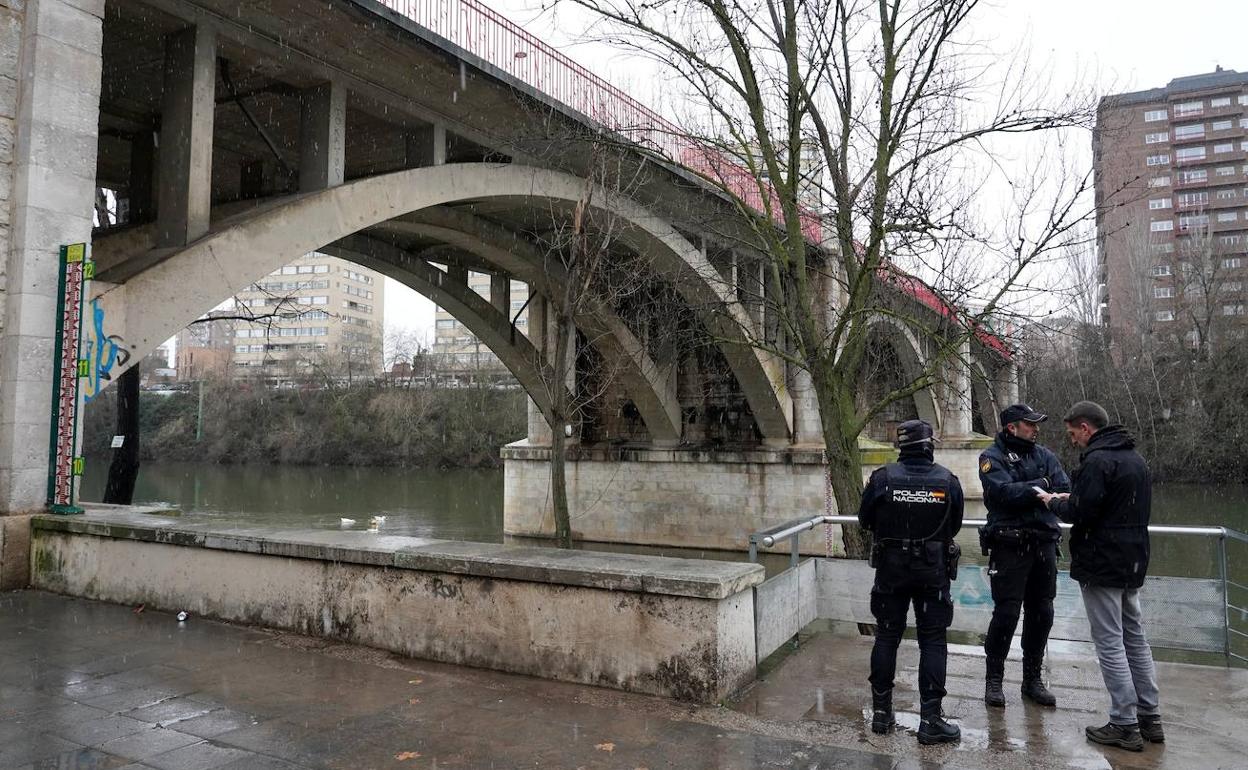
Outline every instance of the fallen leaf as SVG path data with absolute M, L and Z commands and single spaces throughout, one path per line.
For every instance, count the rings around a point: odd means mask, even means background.
M 408 702 L 411 705 L 415 705 L 420 703 L 422 701 L 418 698 L 410 698 Z
M 409 759 L 420 758 L 422 755 L 418 752 L 404 751 L 406 752 L 401 752 L 395 755 L 395 759 L 399 761 L 405 761 Z
M 413 680 L 409 680 L 409 684 L 416 685 L 422 684 L 423 680 L 421 679 L 411 679 Z
M 608 752 L 614 752 L 615 744 L 611 742 L 605 742 L 600 744 L 594 745 L 597 750 Z
M 133 611 L 135 614 L 139 614 L 143 612 L 145 608 L 145 604 L 141 604 L 135 607 Z

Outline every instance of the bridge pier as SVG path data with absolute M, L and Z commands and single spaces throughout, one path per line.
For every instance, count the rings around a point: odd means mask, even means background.
M 0 590 L 27 584 L 29 523 L 24 515 L 44 507 L 47 497 L 54 335 L 56 327 L 59 246 L 91 241 L 100 94 L 103 0 L 28 0 L 24 3 L 0 3 L 0 428 Z
M 569 451 L 566 466 L 569 506 L 575 540 L 721 550 L 745 550 L 749 533 L 798 518 L 819 516 L 829 511 L 822 447 L 734 449 L 634 447 L 626 448 L 580 446 Z M 550 447 L 527 440 L 504 446 L 504 532 L 510 535 L 550 538 L 554 533 L 549 483 Z M 975 476 L 978 454 L 989 439 L 983 438 L 943 442 L 936 457 L 963 480 L 968 497 L 968 516 L 982 513 Z M 896 455 L 890 447 L 872 442 L 862 444 L 861 455 L 864 477 Z M 801 546 L 804 553 L 824 554 L 825 546 L 822 528 L 802 537 Z

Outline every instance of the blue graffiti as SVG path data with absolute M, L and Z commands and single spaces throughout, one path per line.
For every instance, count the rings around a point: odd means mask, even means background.
M 98 298 L 91 301 L 91 323 L 86 342 L 85 358 L 88 362 L 87 373 L 82 382 L 82 388 L 86 402 L 89 402 L 99 394 L 111 379 L 114 369 L 125 365 L 130 358 L 130 352 L 123 347 L 124 339 L 119 335 L 108 335 L 105 331 L 105 312 Z

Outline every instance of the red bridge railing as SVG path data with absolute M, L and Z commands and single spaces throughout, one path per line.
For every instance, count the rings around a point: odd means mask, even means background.
M 757 211 L 765 211 L 763 192 L 756 176 L 734 159 L 692 137 L 643 104 L 477 0 L 380 0 L 383 4 L 529 86 L 652 151 L 707 177 Z M 822 230 L 817 214 L 803 211 L 803 232 L 814 242 L 822 241 Z M 767 185 L 774 218 L 782 220 L 774 191 Z

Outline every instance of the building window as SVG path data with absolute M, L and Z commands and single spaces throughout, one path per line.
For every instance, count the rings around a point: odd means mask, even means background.
M 1148 186 L 1151 188 L 1166 187 L 1170 185 L 1170 176 L 1158 176 L 1150 179 Z
M 1238 196 L 1234 189 L 1223 189 L 1217 191 L 1217 198 L 1220 200 L 1232 199 Z
M 1163 143 L 1169 141 L 1169 136 L 1167 132 L 1158 132 L 1156 133 L 1147 133 L 1145 136 L 1145 140 L 1146 144 Z
M 1152 269 L 1152 275 L 1155 277 L 1165 277 L 1171 275 L 1171 270 L 1169 265 L 1161 264 L 1163 265 L 1155 265 Z
M 1203 101 L 1192 101 L 1175 104 L 1173 110 L 1175 118 L 1191 115 L 1197 115 L 1203 113 Z
M 1196 138 L 1205 136 L 1205 129 L 1203 123 L 1174 126 L 1174 135 L 1176 140 Z
M 1167 298 L 1172 298 L 1174 295 L 1174 287 L 1154 287 L 1154 298 L 1162 299 Z
M 1168 154 L 1158 154 L 1154 155 L 1147 156 L 1146 162 L 1148 166 L 1152 166 L 1163 165 L 1169 163 L 1170 158 Z
M 1172 321 L 1174 317 L 1173 311 L 1169 310 L 1156 311 L 1155 317 L 1157 321 Z
M 1171 208 L 1171 198 L 1157 198 L 1149 201 L 1149 206 L 1150 210 L 1166 209 Z
M 1159 110 L 1148 110 L 1144 112 L 1144 120 L 1147 122 L 1163 121 L 1167 119 L 1167 112 L 1164 108 Z
M 1229 166 L 1227 167 L 1218 167 L 1216 170 L 1216 175 L 1220 177 L 1232 176 L 1236 173 L 1234 167 Z
M 455 328 L 457 322 L 453 319 L 438 319 L 436 322 L 436 328 L 443 329 L 451 329 Z
M 1151 244 L 1150 251 L 1154 254 L 1172 254 L 1175 250 L 1175 243 L 1159 243 L 1157 244 Z
M 1238 217 L 1237 212 L 1221 212 L 1217 214 L 1217 222 L 1230 222 L 1237 221 Z
M 1234 121 L 1229 119 L 1214 121 L 1211 124 L 1211 131 L 1222 131 L 1231 129 L 1234 125 Z
M 1242 267 L 1242 258 L 1239 257 L 1223 258 L 1222 265 L 1224 269 L 1236 269 Z
M 1210 217 L 1206 214 L 1192 214 L 1190 215 L 1183 215 L 1179 217 L 1179 229 L 1185 231 L 1196 227 L 1200 227 L 1208 225 Z
M 1197 170 L 1183 171 L 1179 172 L 1179 181 L 1184 184 L 1205 182 L 1208 178 L 1208 171 L 1205 169 L 1199 169 Z
M 1185 207 L 1202 205 L 1208 203 L 1209 199 L 1209 193 L 1205 191 L 1182 193 L 1178 196 L 1179 205 Z
M 1155 232 L 1170 231 L 1174 229 L 1174 223 L 1169 220 L 1162 220 L 1160 221 L 1154 221 L 1150 223 L 1150 231 Z
M 1224 235 L 1219 237 L 1219 240 L 1222 245 L 1236 245 L 1241 244 L 1242 236 L 1238 235 Z
M 1216 109 L 1229 107 L 1231 103 L 1231 97 L 1221 97 L 1210 99 L 1210 105 L 1211 109 Z
M 1242 282 L 1238 281 L 1227 281 L 1220 288 L 1221 293 L 1232 293 L 1242 291 Z
M 1214 153 L 1219 154 L 1228 153 L 1234 150 L 1234 143 L 1220 143 L 1214 145 Z
M 249 345 L 235 345 L 235 353 L 244 353 L 248 352 Z
M 1206 156 L 1206 149 L 1202 146 L 1200 147 L 1193 147 L 1181 148 L 1176 151 L 1176 158 L 1179 162 L 1203 160 Z
M 1243 303 L 1235 303 L 1233 304 L 1226 304 L 1222 306 L 1223 315 L 1230 316 L 1241 316 L 1245 314 L 1245 307 Z

